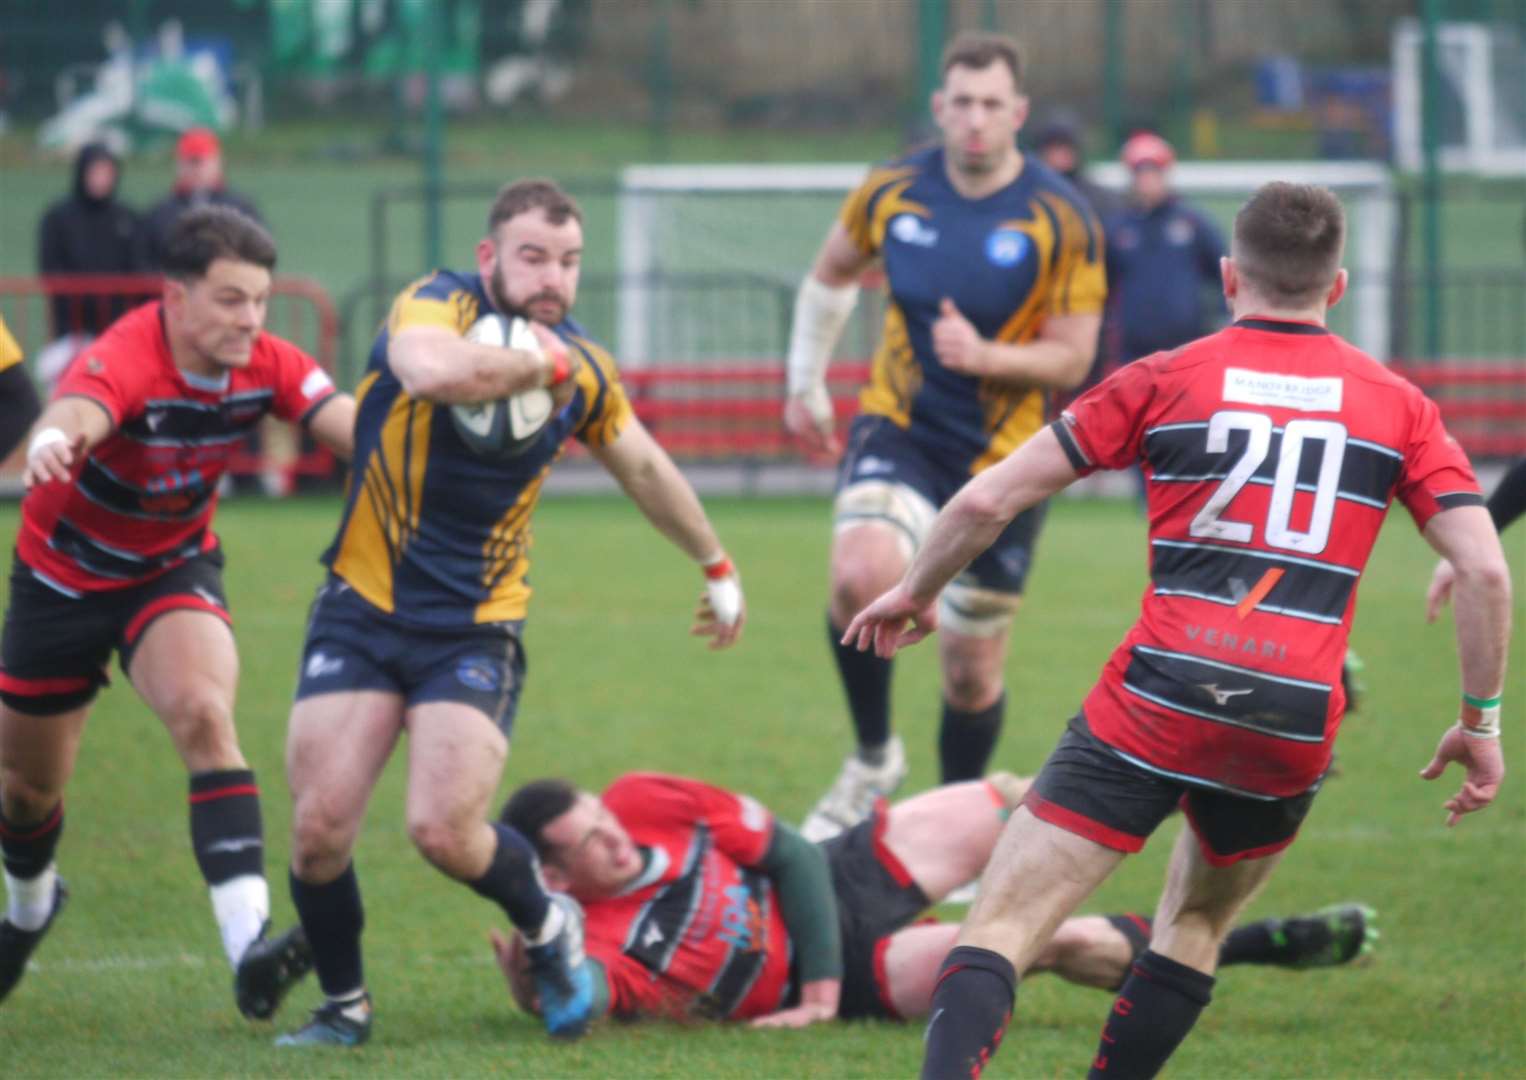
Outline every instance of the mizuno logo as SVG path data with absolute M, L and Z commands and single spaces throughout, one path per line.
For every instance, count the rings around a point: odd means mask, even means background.
M 1215 704 L 1222 706 L 1227 705 L 1232 697 L 1253 693 L 1253 688 L 1237 689 L 1221 689 L 1215 682 L 1205 684 L 1196 684 L 1214 698 Z
M 324 676 L 336 674 L 341 671 L 344 665 L 343 657 L 329 657 L 319 650 L 309 656 L 305 666 L 305 673 L 308 678 L 316 679 Z
M 642 935 L 641 944 L 643 948 L 650 948 L 664 941 L 665 937 L 659 925 L 652 923 L 647 928 Z
M 867 455 L 858 461 L 854 469 L 854 476 L 870 476 L 895 472 L 895 465 L 888 460 L 872 455 Z
M 145 414 L 145 422 L 151 432 L 156 432 L 162 424 L 165 418 L 164 414 L 159 412 L 151 412 Z
M 221 607 L 222 605 L 218 598 L 206 588 L 201 586 L 196 586 L 192 588 L 192 593 L 209 604 L 216 606 Z
M 262 845 L 262 840 L 259 836 L 223 839 L 207 845 L 202 850 L 207 854 L 223 852 L 233 853 Z

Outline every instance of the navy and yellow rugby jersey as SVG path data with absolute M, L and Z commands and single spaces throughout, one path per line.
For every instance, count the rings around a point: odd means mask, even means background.
M 353 472 L 337 537 L 322 561 L 370 604 L 406 622 L 434 628 L 524 619 L 531 591 L 527 578 L 531 540 L 530 519 L 543 483 L 569 436 L 593 446 L 607 446 L 621 434 L 633 413 L 610 356 L 568 319 L 553 329 L 582 359 L 572 400 L 545 427 L 534 445 L 510 461 L 490 461 L 473 453 L 459 437 L 445 407 L 408 396 L 387 363 L 389 337 L 408 326 L 441 326 L 463 334 L 489 306 L 479 275 L 440 270 L 412 284 L 399 295 L 373 347 L 366 375 L 359 385 Z
M 11 334 L 2 317 L 0 317 L 0 371 L 4 371 L 21 363 L 23 359 L 23 354 L 19 345 Z
M 839 218 L 860 251 L 881 257 L 890 287 L 883 335 L 859 403 L 864 413 L 886 416 L 939 456 L 966 463 L 971 475 L 1000 460 L 1037 431 L 1044 421 L 1045 394 L 1040 390 L 965 375 L 942 367 L 931 349 L 931 329 L 947 296 L 985 339 L 1014 344 L 1034 339 L 1046 315 L 1101 314 L 1106 293 L 1102 231 L 1084 199 L 1069 183 L 1029 154 L 1018 179 L 990 196 L 972 201 L 957 193 L 946 176 L 942 146 L 919 150 L 874 171 L 845 201 Z

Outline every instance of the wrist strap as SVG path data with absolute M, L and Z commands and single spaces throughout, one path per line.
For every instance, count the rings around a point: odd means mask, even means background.
M 564 350 L 558 350 L 551 356 L 551 368 L 546 385 L 549 388 L 556 387 L 563 383 L 570 377 L 571 367 L 568 353 Z
M 1489 698 L 1480 698 L 1464 692 L 1462 698 L 1464 704 L 1481 710 L 1498 709 L 1502 703 L 1502 694 Z
M 734 566 L 731 560 L 724 552 L 710 560 L 702 563 L 702 567 L 705 577 L 709 580 L 716 580 L 730 576 L 734 574 Z
M 45 447 L 56 443 L 68 441 L 68 436 L 59 428 L 51 426 L 39 431 L 34 435 L 28 446 L 27 455 L 28 460 Z

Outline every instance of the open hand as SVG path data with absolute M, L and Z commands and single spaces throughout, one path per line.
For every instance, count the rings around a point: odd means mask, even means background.
M 1455 762 L 1465 767 L 1466 775 L 1460 791 L 1443 805 L 1449 812 L 1447 827 L 1454 827 L 1463 815 L 1483 809 L 1494 800 L 1505 773 L 1499 737 L 1481 738 L 1464 734 L 1460 724 L 1452 727 L 1444 734 L 1432 760 L 1419 774 L 1423 779 L 1432 780 L 1440 777 L 1448 764 Z
M 783 411 L 783 423 L 786 430 L 796 441 L 809 459 L 820 461 L 834 461 L 841 455 L 842 447 L 835 430 L 833 406 L 825 387 L 790 395 L 785 400 Z
M 936 598 L 923 602 L 913 599 L 899 583 L 856 615 L 843 635 L 841 643 L 865 652 L 872 646 L 877 655 L 885 659 L 891 659 L 899 649 L 919 642 L 937 629 Z

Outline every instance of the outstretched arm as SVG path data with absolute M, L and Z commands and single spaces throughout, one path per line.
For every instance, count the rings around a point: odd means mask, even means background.
M 842 637 L 843 644 L 855 644 L 862 652 L 872 645 L 879 656 L 890 658 L 900 647 L 915 643 L 936 629 L 935 605 L 941 590 L 976 556 L 988 547 L 1014 517 L 1073 482 L 1079 476 L 1052 430 L 1046 427 L 998 464 L 969 481 L 941 511 L 902 581 L 855 617 Z
M 1501 702 L 1511 625 L 1511 580 L 1499 538 L 1487 511 L 1475 505 L 1440 511 L 1427 522 L 1423 535 L 1454 570 L 1455 628 L 1463 695 L 1457 724 L 1445 733 L 1431 762 L 1420 772 L 1423 779 L 1437 779 L 1451 761 L 1464 765 L 1467 774 L 1460 792 L 1447 801 L 1448 826 L 1455 825 L 1462 815 L 1484 808 L 1493 800 L 1505 773 L 1499 743 Z
M 745 605 L 738 578 L 694 490 L 672 460 L 639 421 L 632 417 L 615 441 L 603 446 L 591 445 L 589 449 L 618 482 L 657 530 L 704 569 L 707 582 L 691 633 L 712 638 L 711 648 L 727 648 L 739 638 L 745 619 Z
M 114 425 L 110 414 L 105 407 L 91 398 L 71 395 L 54 400 L 45 410 L 35 426 L 28 450 L 23 478 L 27 490 L 39 484 L 54 482 L 69 482 L 80 459 L 111 434 Z
M 357 407 L 355 399 L 349 394 L 340 392 L 333 395 L 319 404 L 316 409 L 306 420 L 306 428 L 317 441 L 343 460 L 348 461 L 353 460 L 355 419 Z

